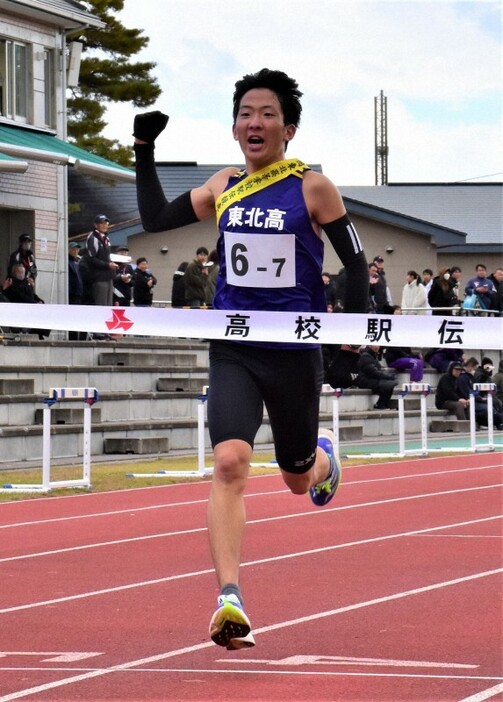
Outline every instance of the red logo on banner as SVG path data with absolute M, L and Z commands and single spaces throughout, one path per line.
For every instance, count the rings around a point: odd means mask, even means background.
M 121 329 L 125 331 L 129 329 L 133 326 L 134 322 L 125 317 L 125 309 L 114 309 L 112 312 L 112 320 L 106 322 L 107 327 L 110 331 L 115 330 Z

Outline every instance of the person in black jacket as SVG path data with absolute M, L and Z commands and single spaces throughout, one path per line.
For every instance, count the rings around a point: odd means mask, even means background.
M 22 234 L 19 238 L 19 244 L 18 249 L 10 254 L 7 270 L 7 276 L 12 277 L 12 269 L 15 264 L 22 264 L 25 270 L 25 278 L 35 280 L 37 276 L 37 267 L 33 250 L 33 241 L 31 236 L 27 234 Z
M 374 407 L 376 409 L 390 409 L 390 400 L 394 389 L 398 382 L 395 378 L 394 373 L 383 368 L 379 361 L 379 353 L 380 347 L 377 345 L 370 345 L 365 347 L 360 356 L 358 363 L 358 376 L 356 382 L 357 386 L 362 389 L 370 389 L 372 393 L 378 395 L 378 399 Z
M 98 305 L 113 306 L 113 280 L 118 264 L 111 261 L 111 255 L 110 241 L 107 234 L 109 227 L 109 218 L 105 215 L 97 215 L 95 219 L 95 228 L 88 236 L 86 240 L 86 246 L 87 256 L 86 263 L 87 273 L 91 286 L 93 304 Z
M 451 310 L 442 308 L 451 308 L 455 306 L 457 302 L 457 298 L 454 289 L 456 286 L 456 281 L 452 278 L 450 268 L 444 267 L 439 270 L 438 276 L 433 279 L 432 285 L 428 294 L 428 302 L 432 310 L 432 315 L 443 316 L 448 316 L 452 314 Z
M 70 305 L 81 305 L 82 303 L 84 289 L 79 262 L 79 257 L 80 245 L 75 242 L 70 242 L 68 249 L 68 301 Z M 68 336 L 69 340 L 86 340 L 87 336 L 86 332 L 74 331 L 69 331 Z
M 171 298 L 171 308 L 181 308 L 186 306 L 184 273 L 188 265 L 188 261 L 185 261 L 180 263 L 177 269 L 173 275 Z
M 134 268 L 129 262 L 119 262 L 113 280 L 113 299 L 114 305 L 128 307 L 131 305 L 132 294 L 134 283 Z M 121 245 L 116 250 L 116 254 L 129 258 L 129 250 L 127 246 Z
M 457 386 L 460 395 L 466 399 L 470 399 L 473 389 L 474 382 L 481 382 L 475 379 L 475 375 L 480 364 L 475 357 L 471 357 L 464 363 L 464 370 L 460 375 Z M 478 392 L 473 393 L 475 408 L 475 417 L 477 424 L 484 426 L 488 426 L 488 413 L 487 394 Z M 499 411 L 498 407 L 493 404 L 493 422 L 497 429 L 503 429 L 503 412 Z
M 26 278 L 26 271 L 23 263 L 15 263 L 12 267 L 11 272 L 11 276 L 5 279 L 2 285 L 3 292 L 10 302 L 17 303 L 42 304 L 45 302 L 35 293 L 34 286 L 34 279 L 30 277 Z M 41 340 L 50 335 L 50 330 L 36 329 L 37 330 L 25 329 L 29 333 L 36 333 Z
M 148 268 L 148 262 L 145 257 L 137 258 L 133 292 L 133 299 L 135 307 L 148 307 L 152 306 L 153 298 L 153 287 L 157 284 L 157 279 Z
M 469 418 L 469 399 L 463 397 L 458 388 L 458 380 L 463 370 L 463 364 L 455 361 L 450 363 L 448 369 L 440 378 L 438 382 L 435 394 L 435 405 L 437 409 L 445 409 L 456 416 L 460 420 L 464 420 Z

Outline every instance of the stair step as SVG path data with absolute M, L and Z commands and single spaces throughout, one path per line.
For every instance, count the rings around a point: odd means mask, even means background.
M 130 437 L 126 438 L 105 438 L 104 443 L 104 454 L 148 454 L 169 453 L 169 441 L 167 437 L 149 437 L 135 438 Z

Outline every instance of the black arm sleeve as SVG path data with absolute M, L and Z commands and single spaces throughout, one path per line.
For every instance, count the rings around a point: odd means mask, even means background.
M 178 228 L 199 221 L 194 211 L 189 190 L 171 202 L 167 201 L 156 171 L 154 157 L 154 144 L 135 144 L 134 149 L 136 157 L 136 183 L 138 207 L 144 229 L 148 232 L 155 232 Z
M 346 270 L 346 283 L 345 288 L 344 311 L 350 313 L 367 313 L 369 294 L 369 278 L 367 262 L 357 232 L 346 213 L 340 218 L 331 222 L 321 225 Z

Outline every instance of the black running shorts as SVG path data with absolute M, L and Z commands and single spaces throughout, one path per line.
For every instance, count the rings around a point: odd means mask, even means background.
M 254 346 L 247 344 L 212 340 L 210 344 L 210 364 L 208 406 L 208 424 L 212 447 L 226 440 L 239 439 L 245 441 L 253 448 L 256 435 L 262 423 L 264 404 L 267 410 L 272 431 L 276 458 L 281 469 L 287 472 L 300 474 L 306 472 L 314 463 L 316 450 L 319 418 L 319 401 L 323 377 L 323 367 L 321 349 L 315 348 L 288 350 Z

